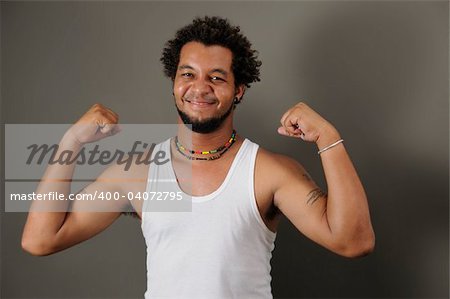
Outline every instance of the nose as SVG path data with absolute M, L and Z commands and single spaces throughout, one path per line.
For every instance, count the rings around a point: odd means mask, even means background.
M 210 83 L 206 80 L 202 79 L 198 79 L 193 82 L 192 83 L 191 90 L 196 94 L 200 96 L 202 96 L 210 93 L 212 90 Z

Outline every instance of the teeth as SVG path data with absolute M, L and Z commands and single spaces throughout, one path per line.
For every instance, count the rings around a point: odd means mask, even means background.
M 209 105 L 214 103 L 212 102 L 201 102 L 193 101 L 185 99 L 183 100 L 186 102 L 191 103 L 195 105 Z

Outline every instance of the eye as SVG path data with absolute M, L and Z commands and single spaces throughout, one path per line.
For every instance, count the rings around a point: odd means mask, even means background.
M 193 74 L 191 73 L 182 73 L 181 76 L 187 78 L 189 78 L 193 76 Z
M 226 81 L 222 78 L 217 76 L 212 76 L 211 79 L 213 81 Z

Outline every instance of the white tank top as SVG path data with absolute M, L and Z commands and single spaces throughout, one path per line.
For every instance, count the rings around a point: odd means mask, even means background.
M 254 170 L 257 151 L 259 146 L 246 138 L 237 153 L 222 185 L 216 191 L 204 196 L 192 196 L 192 212 L 153 212 L 146 209 L 147 200 L 143 202 L 142 221 L 141 225 L 147 248 L 147 288 L 144 298 L 193 298 L 197 299 L 234 298 L 272 298 L 271 287 L 270 263 L 276 234 L 269 230 L 260 216 L 255 199 L 254 188 Z M 158 185 L 156 181 L 160 180 L 173 182 L 173 190 L 184 193 L 178 185 L 171 162 L 160 165 L 150 164 L 147 191 L 157 192 Z M 154 152 L 161 150 L 170 155 L 170 138 L 155 147 Z

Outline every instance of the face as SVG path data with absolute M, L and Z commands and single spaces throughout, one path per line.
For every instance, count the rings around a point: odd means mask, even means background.
M 189 42 L 183 46 L 180 54 L 180 58 L 176 75 L 174 81 L 174 89 L 175 103 L 180 116 L 185 124 L 190 123 L 194 132 L 204 133 L 208 133 L 217 129 L 228 117 L 232 117 L 233 103 L 234 97 L 241 98 L 244 90 L 243 86 L 236 87 L 234 81 L 235 79 L 232 70 L 232 51 L 219 45 L 207 46 L 197 42 Z

